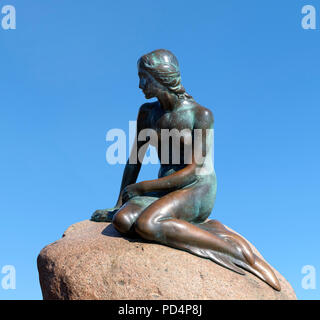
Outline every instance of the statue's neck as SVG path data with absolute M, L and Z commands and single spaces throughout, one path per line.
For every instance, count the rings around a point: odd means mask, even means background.
M 176 94 L 168 92 L 164 92 L 160 94 L 159 95 L 157 98 L 163 110 L 168 111 L 172 111 L 174 110 L 179 106 L 180 102 L 178 97 Z

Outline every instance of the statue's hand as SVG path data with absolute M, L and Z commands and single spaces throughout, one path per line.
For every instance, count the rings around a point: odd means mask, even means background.
M 142 195 L 142 191 L 140 187 L 139 183 L 135 183 L 137 184 L 133 184 L 129 185 L 123 189 L 122 197 L 123 203 L 127 202 L 129 200 L 134 197 Z
M 97 210 L 93 213 L 91 217 L 91 221 L 102 222 L 111 222 L 114 215 L 119 209 L 118 207 L 113 207 L 115 208 L 111 208 L 102 210 Z

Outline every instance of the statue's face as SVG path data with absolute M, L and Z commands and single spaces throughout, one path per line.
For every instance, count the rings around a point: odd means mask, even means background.
M 139 67 L 138 72 L 140 80 L 139 83 L 139 88 L 142 89 L 146 99 L 150 99 L 158 96 L 159 90 L 163 90 L 162 85 L 156 80 L 153 77 L 150 73 L 145 70 Z

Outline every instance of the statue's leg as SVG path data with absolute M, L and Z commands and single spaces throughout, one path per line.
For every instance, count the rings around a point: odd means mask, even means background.
M 157 242 L 189 251 L 191 247 L 216 250 L 222 253 L 231 254 L 240 258 L 239 252 L 230 244 L 219 237 L 207 231 L 200 228 L 195 224 L 191 223 L 200 215 L 197 194 L 193 188 L 175 191 L 159 199 L 143 210 L 140 214 L 134 226 L 137 233 L 145 239 Z
M 252 272 L 265 281 L 274 288 L 279 290 L 280 286 L 278 280 L 269 266 L 255 255 L 252 259 L 249 252 L 245 252 L 243 243 L 217 226 L 217 231 L 213 228 L 209 231 L 201 228 L 199 223 L 193 223 L 198 221 L 199 216 L 206 216 L 202 210 L 207 210 L 199 205 L 203 191 L 198 187 L 175 191 L 159 199 L 143 210 L 139 215 L 134 225 L 135 230 L 142 238 L 194 253 L 199 256 L 208 258 L 240 274 L 244 274 L 243 270 L 238 267 L 239 266 Z M 247 253 L 251 257 L 248 260 Z

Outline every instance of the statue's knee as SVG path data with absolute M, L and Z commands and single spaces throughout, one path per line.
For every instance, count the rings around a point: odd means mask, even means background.
M 113 218 L 112 223 L 116 230 L 124 234 L 128 233 L 130 230 L 132 225 L 128 216 L 127 215 L 120 212 L 119 212 L 113 216 Z
M 141 217 L 136 221 L 135 226 L 135 231 L 141 236 L 146 239 L 151 240 L 156 240 L 156 226 L 151 220 L 144 217 Z

